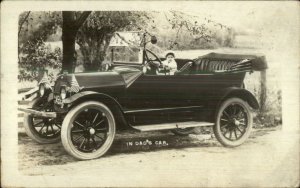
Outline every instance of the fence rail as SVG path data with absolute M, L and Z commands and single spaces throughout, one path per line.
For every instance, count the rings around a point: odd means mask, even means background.
M 21 108 L 28 108 L 28 107 L 31 102 L 37 95 L 38 88 L 37 87 L 35 88 L 27 88 L 18 90 L 18 107 Z M 18 132 L 24 132 L 24 112 L 20 111 L 19 110 L 17 115 L 18 125 Z

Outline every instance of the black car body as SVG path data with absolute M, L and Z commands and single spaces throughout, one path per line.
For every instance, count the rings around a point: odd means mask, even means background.
M 136 64 L 112 62 L 106 71 L 85 73 L 65 74 L 58 76 L 53 87 L 47 86 L 47 82 L 40 82 L 40 96 L 33 103 L 31 109 L 20 109 L 28 113 L 25 118 L 25 127 L 29 136 L 40 143 L 48 143 L 57 141 L 61 138 L 65 148 L 70 154 L 79 159 L 90 159 L 102 156 L 110 148 L 116 129 L 132 129 L 140 131 L 147 131 L 171 129 L 175 134 L 186 135 L 192 133 L 194 127 L 205 126 L 213 126 L 216 137 L 223 145 L 233 147 L 242 144 L 249 136 L 252 125 L 252 117 L 250 108 L 255 109 L 259 108 L 258 102 L 253 95 L 243 87 L 243 81 L 247 72 L 266 70 L 267 66 L 264 56 L 251 55 L 223 54 L 212 53 L 193 59 L 176 59 L 178 71 L 173 75 L 167 75 L 166 71 L 160 74 L 156 73 L 161 64 L 162 58 L 158 58 L 154 53 L 146 49 L 144 42 L 143 51 L 143 60 L 141 64 Z M 154 36 L 151 41 L 155 41 Z

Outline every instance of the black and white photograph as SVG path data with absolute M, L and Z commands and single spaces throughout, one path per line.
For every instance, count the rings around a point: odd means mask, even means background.
M 1 183 L 3 187 L 300 187 L 299 162 L 299 105 L 300 15 L 299 2 L 292 1 L 110 1 L 4 1 L 1 5 Z

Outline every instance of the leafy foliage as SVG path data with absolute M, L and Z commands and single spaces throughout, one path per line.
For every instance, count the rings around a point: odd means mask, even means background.
M 77 34 L 77 38 L 76 42 L 79 44 L 81 53 L 83 57 L 83 64 L 86 70 L 98 70 L 101 64 L 105 57 L 107 48 L 112 37 L 114 32 L 119 31 L 139 30 L 147 23 L 145 22 L 151 18 L 146 12 L 133 12 L 125 11 L 127 12 L 118 11 L 114 12 L 110 11 L 102 11 L 100 12 L 92 12 L 86 21 L 82 26 Z
M 267 95 L 268 97 L 265 102 L 265 107 L 263 110 L 259 110 L 257 113 L 255 118 L 254 119 L 254 123 L 255 121 L 257 127 L 269 127 L 276 126 L 282 124 L 282 95 L 281 90 L 277 90 L 279 88 L 269 87 L 267 91 Z M 261 95 L 261 91 L 262 90 L 258 89 L 257 90 L 254 94 L 257 99 L 260 99 Z
M 168 44 L 168 49 L 178 49 L 182 50 L 187 49 L 205 49 L 221 47 L 232 47 L 234 42 L 234 31 L 233 29 L 215 21 L 209 18 L 204 17 L 204 20 L 200 20 L 200 18 L 196 16 L 189 15 L 185 13 L 177 11 L 170 11 L 169 14 L 165 13 L 165 17 L 171 27 L 173 33 L 173 37 L 164 37 L 168 41 L 163 41 L 164 45 Z
M 61 12 L 46 12 L 42 11 L 44 12 L 30 12 L 28 16 L 29 17 L 26 17 L 28 13 L 29 12 L 24 12 L 20 14 L 19 19 L 19 43 L 20 45 L 25 44 L 28 40 L 33 41 L 37 39 L 42 39 L 44 42 L 50 34 L 55 34 L 57 30 L 57 28 L 61 27 L 62 21 L 61 16 Z
M 77 56 L 77 65 L 82 64 L 87 71 L 92 70 L 99 70 L 103 61 L 107 55 L 107 49 L 111 38 L 116 31 L 130 31 L 134 30 L 149 31 L 158 37 L 158 46 L 161 47 L 160 51 L 168 49 L 178 49 L 182 50 L 189 49 L 212 48 L 223 46 L 232 46 L 234 39 L 234 31 L 230 28 L 206 18 L 201 21 L 198 17 L 189 15 L 178 11 L 163 12 L 153 12 L 137 11 L 133 12 L 125 11 L 97 11 L 91 13 L 79 30 L 76 37 L 76 43 L 81 47 L 75 56 Z M 51 51 L 43 44 L 47 41 L 54 41 L 61 40 L 62 22 L 62 12 L 24 12 L 20 14 L 19 23 L 19 63 L 20 71 L 19 79 L 37 79 L 37 71 L 46 67 L 55 68 L 60 68 L 62 63 L 61 56 L 61 50 Z M 83 12 L 74 12 L 77 20 Z M 166 26 L 162 27 L 164 22 Z
M 62 56 L 60 48 L 55 48 L 53 52 L 50 47 L 51 46 L 46 46 L 44 42 L 41 40 L 37 40 L 34 42 L 30 42 L 30 41 L 26 44 L 22 50 L 23 52 L 21 58 L 20 56 L 21 61 L 19 63 L 19 73 L 18 78 L 20 81 L 23 80 L 31 80 L 29 81 L 37 80 L 39 76 L 39 71 L 44 71 L 46 67 L 50 67 L 56 69 L 60 68 L 61 66 L 61 56 Z
M 29 81 L 37 80 L 39 76 L 39 72 L 43 70 L 47 67 L 56 68 L 61 68 L 61 49 L 57 48 L 52 52 L 49 46 L 48 48 L 45 44 L 46 39 L 50 36 L 56 33 L 62 22 L 61 17 L 61 13 L 57 12 L 23 12 L 19 17 L 19 33 L 18 43 L 19 57 L 18 55 L 19 63 L 19 73 L 18 78 L 21 82 L 21 80 L 31 80 Z

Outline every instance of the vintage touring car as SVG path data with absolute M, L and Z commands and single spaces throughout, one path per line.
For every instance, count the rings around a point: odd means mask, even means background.
M 92 159 L 97 158 L 105 154 L 112 144 L 117 130 L 126 129 L 132 129 L 138 131 L 171 130 L 176 135 L 187 135 L 193 133 L 195 127 L 206 126 L 213 126 L 215 136 L 222 145 L 229 147 L 240 146 L 248 137 L 252 127 L 252 109 L 258 109 L 259 105 L 254 96 L 242 86 L 246 72 L 266 70 L 267 66 L 264 56 L 223 54 L 212 53 L 193 59 L 175 59 L 177 66 L 177 71 L 172 75 L 168 74 L 168 70 L 163 68 L 163 58 L 159 58 L 156 54 L 146 48 L 147 38 L 152 38 L 147 42 L 156 43 L 156 37 L 144 33 L 141 37 L 143 41 L 140 50 L 136 50 L 142 60 L 137 63 L 124 62 L 117 61 L 118 52 L 114 50 L 117 45 L 111 44 L 111 63 L 106 65 L 105 71 L 82 73 L 62 74 L 57 77 L 54 86 L 50 86 L 45 75 L 39 83 L 38 97 L 31 103 L 31 108 L 18 110 L 26 112 L 24 125 L 28 136 L 39 143 L 51 143 L 61 140 L 66 151 L 77 159 Z M 130 41 L 126 41 L 124 37 L 120 37 L 126 47 L 130 46 Z

